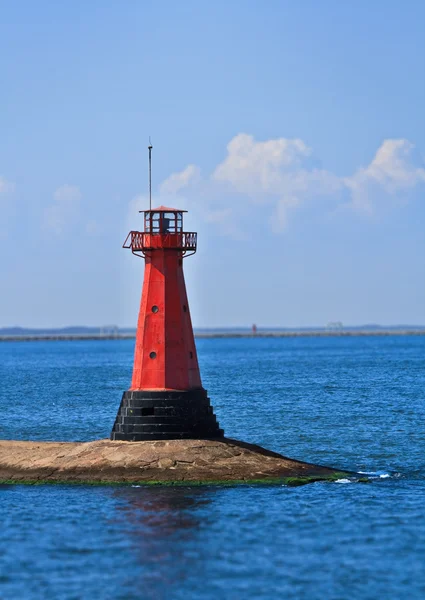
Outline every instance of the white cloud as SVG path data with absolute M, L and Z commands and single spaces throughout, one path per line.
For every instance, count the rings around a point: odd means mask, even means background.
M 286 227 L 288 211 L 303 203 L 305 197 L 329 193 L 340 186 L 339 181 L 331 174 L 316 168 L 309 168 L 308 164 L 313 152 L 302 140 L 281 138 L 257 143 L 251 135 L 239 134 L 227 146 L 228 155 L 222 163 L 218 165 L 212 175 L 211 180 L 229 185 L 229 189 L 245 195 L 252 204 L 273 204 L 275 208 L 271 221 L 273 231 L 280 231 Z
M 261 201 L 257 196 L 260 191 L 266 194 L 280 194 L 282 187 L 282 180 L 287 174 L 295 172 L 300 169 L 305 158 L 310 156 L 311 151 L 302 140 L 296 139 L 291 140 L 282 138 L 263 142 L 255 142 L 254 137 L 246 134 L 239 134 L 233 138 L 227 147 L 228 154 L 224 161 L 217 166 L 212 176 L 213 180 L 231 184 L 236 191 L 256 197 Z
M 149 198 L 146 196 L 140 195 L 135 197 L 129 202 L 128 209 L 126 217 L 126 227 L 130 230 L 140 230 L 142 226 L 142 219 L 137 218 L 142 216 L 137 213 L 143 210 L 147 210 L 149 206 Z
M 239 134 L 230 141 L 227 147 L 227 156 L 214 170 L 209 178 L 202 180 L 199 169 L 192 165 L 181 172 L 173 174 L 162 184 L 161 189 L 171 192 L 175 189 L 173 184 L 178 183 L 178 191 L 190 199 L 192 194 L 196 192 L 198 209 L 203 209 L 205 221 L 216 223 L 225 233 L 229 233 L 229 222 L 233 219 L 232 231 L 236 230 L 236 221 L 233 215 L 237 212 L 237 220 L 246 215 L 249 205 L 268 205 L 272 207 L 271 223 L 273 231 L 280 231 L 285 227 L 289 212 L 304 202 L 305 198 L 335 193 L 343 184 L 335 175 L 311 165 L 312 151 L 302 140 L 281 138 L 258 142 L 251 135 Z M 182 184 L 187 180 L 191 180 L 191 190 L 185 189 Z M 240 227 L 237 228 L 240 237 Z
M 78 214 L 81 197 L 81 193 L 79 187 L 66 184 L 56 189 L 54 196 L 54 202 L 46 209 L 44 223 L 47 228 L 51 230 L 57 235 L 61 235 L 64 231 L 67 225 L 74 222 Z
M 199 167 L 191 164 L 181 171 L 170 175 L 160 186 L 160 194 L 168 195 L 165 204 L 174 204 L 178 193 L 178 203 L 202 216 L 204 221 L 216 225 L 223 234 L 239 237 L 247 224 L 253 222 L 254 210 L 257 219 L 269 219 L 273 231 L 278 232 L 285 228 L 292 212 L 311 202 L 321 198 L 327 201 L 325 210 L 329 210 L 329 201 L 336 208 L 344 206 L 373 213 L 383 197 L 403 198 L 418 184 L 425 182 L 425 169 L 416 156 L 413 144 L 404 139 L 384 140 L 369 165 L 358 169 L 349 177 L 342 177 L 317 166 L 312 150 L 303 140 L 282 138 L 258 141 L 251 135 L 240 133 L 227 144 L 227 154 L 222 162 L 216 166 L 210 176 L 202 177 Z M 259 212 L 259 205 L 264 208 Z
M 417 165 L 419 161 L 416 157 L 414 145 L 405 139 L 387 139 L 380 146 L 371 162 L 367 167 L 358 169 L 356 173 L 350 177 L 345 178 L 344 182 L 351 192 L 353 204 L 356 208 L 369 212 L 373 212 L 373 198 L 383 193 L 390 195 L 402 194 L 419 184 L 425 182 L 425 168 Z
M 11 195 L 15 189 L 15 185 L 4 177 L 0 175 L 0 206 L 1 210 L 0 219 L 0 239 L 5 239 L 8 237 L 10 229 L 9 221 L 13 212 L 13 205 Z
M 177 194 L 183 189 L 200 181 L 200 170 L 196 165 L 190 164 L 183 171 L 173 174 L 166 179 L 160 186 L 160 194 Z
M 2 176 L 0 176 L 0 194 L 4 195 L 13 192 L 15 188 L 15 185 Z

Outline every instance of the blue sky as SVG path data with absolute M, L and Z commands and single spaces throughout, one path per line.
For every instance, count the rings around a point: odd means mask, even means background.
M 337 320 L 347 324 L 425 324 L 425 121 L 425 46 L 423 32 L 425 5 L 421 0 L 269 1 L 164 2 L 102 1 L 59 3 L 46 1 L 3 3 L 0 30 L 0 234 L 1 269 L 0 326 L 136 325 L 144 263 L 120 247 L 128 231 L 142 226 L 138 210 L 147 207 L 147 143 L 150 135 L 154 146 L 153 180 L 154 203 L 172 203 L 188 209 L 186 229 L 199 231 L 198 254 L 184 262 L 193 322 L 197 326 L 296 326 L 321 325 Z

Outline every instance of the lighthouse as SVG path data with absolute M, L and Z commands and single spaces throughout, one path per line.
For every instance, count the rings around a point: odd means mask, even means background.
M 195 253 L 197 246 L 197 233 L 183 231 L 183 210 L 162 206 L 144 211 L 144 231 L 130 231 L 123 246 L 145 260 L 144 280 L 137 328 L 132 379 L 130 388 L 124 392 L 111 435 L 112 440 L 136 441 L 193 438 L 198 439 L 223 437 L 223 431 L 219 426 L 206 391 L 202 386 L 183 271 L 183 259 Z

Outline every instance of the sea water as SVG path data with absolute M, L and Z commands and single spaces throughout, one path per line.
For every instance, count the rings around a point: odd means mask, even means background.
M 370 483 L 355 483 L 345 478 L 336 483 L 315 483 L 301 487 L 271 486 L 139 487 L 135 486 L 5 485 L 0 488 L 0 599 L 5 599 L 254 599 L 396 599 L 423 600 L 425 592 L 425 336 L 366 337 L 300 338 L 198 339 L 197 343 L 201 372 L 219 420 L 227 436 L 259 444 L 291 457 L 369 474 Z M 63 342 L 13 342 L 0 344 L 0 437 L 4 439 L 55 440 L 91 440 L 108 436 L 123 392 L 130 384 L 134 341 L 128 340 Z

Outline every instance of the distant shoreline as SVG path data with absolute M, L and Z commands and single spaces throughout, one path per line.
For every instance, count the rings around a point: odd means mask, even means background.
M 322 330 L 294 331 L 261 331 L 256 333 L 248 332 L 221 332 L 195 333 L 195 338 L 202 339 L 227 338 L 281 338 L 304 337 L 355 337 L 378 336 L 421 336 L 425 335 L 425 329 L 405 330 L 391 329 L 383 330 L 345 330 L 335 331 L 331 330 L 327 331 Z M 91 334 L 34 334 L 12 335 L 0 335 L 0 342 L 14 342 L 19 341 L 23 342 L 36 341 L 59 341 L 116 340 L 135 339 L 135 333 L 120 333 L 112 334 L 104 333 Z

